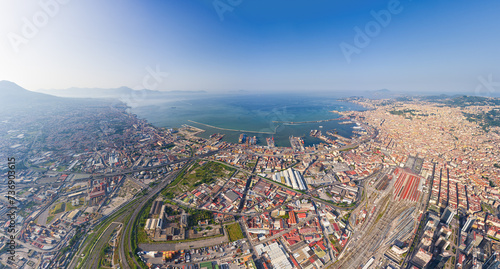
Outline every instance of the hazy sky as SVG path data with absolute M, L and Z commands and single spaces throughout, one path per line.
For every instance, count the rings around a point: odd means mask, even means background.
M 28 89 L 82 87 L 146 87 L 159 90 L 197 90 L 220 91 L 247 90 L 294 90 L 373 90 L 385 88 L 395 91 L 423 91 L 474 92 L 482 77 L 500 81 L 500 5 L 500 1 L 440 0 L 363 1 L 355 0 L 167 0 L 158 1 L 94 0 L 51 0 L 31 1 L 3 0 L 0 4 L 0 80 L 10 80 Z M 151 75 L 157 67 L 161 73 Z

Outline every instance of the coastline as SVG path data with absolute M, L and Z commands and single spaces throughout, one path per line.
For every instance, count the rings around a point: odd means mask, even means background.
M 294 100 L 297 102 L 283 102 L 276 106 L 269 104 L 256 104 L 250 107 L 243 99 L 239 99 L 228 107 L 224 106 L 223 109 L 234 109 L 235 113 L 225 116 L 228 110 L 220 110 L 218 106 L 215 111 L 209 110 L 203 113 L 203 103 L 193 107 L 188 107 L 174 112 L 166 111 L 152 114 L 141 109 L 128 108 L 127 112 L 136 115 L 157 128 L 179 128 L 185 124 L 192 124 L 206 131 L 196 135 L 207 140 L 210 134 L 220 132 L 225 134 L 224 142 L 237 143 L 239 135 L 243 133 L 257 137 L 257 144 L 265 145 L 266 138 L 273 137 L 278 146 L 289 147 L 289 136 L 306 137 L 305 144 L 310 146 L 322 143 L 319 139 L 307 136 L 310 130 L 319 129 L 338 131 L 343 137 L 350 137 L 355 134 L 349 124 L 339 124 L 343 120 L 348 120 L 347 116 L 352 116 L 358 111 L 363 111 L 370 108 L 346 100 L 332 99 L 326 102 L 322 99 L 318 105 L 316 98 L 312 103 L 310 99 L 304 104 L 297 105 L 300 100 Z M 196 115 L 203 115 L 198 122 Z M 337 113 L 334 117 L 329 113 Z M 196 113 L 199 109 L 201 114 Z M 345 109 L 347 111 L 337 111 Z M 224 125 L 229 127 L 220 127 Z

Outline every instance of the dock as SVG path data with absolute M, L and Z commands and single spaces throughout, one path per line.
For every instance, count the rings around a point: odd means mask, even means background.
M 255 131 L 247 130 L 243 130 L 224 128 L 218 127 L 202 123 L 190 120 L 187 120 L 190 122 L 208 127 L 220 130 L 230 131 L 246 133 L 251 133 L 268 134 L 275 135 L 276 133 L 276 129 L 279 127 L 277 126 L 276 125 L 274 132 Z

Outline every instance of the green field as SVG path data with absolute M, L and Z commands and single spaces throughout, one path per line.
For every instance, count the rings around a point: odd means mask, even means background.
M 50 215 L 54 215 L 65 211 L 65 203 L 59 203 L 55 205 L 49 212 Z
M 66 202 L 65 209 L 65 211 L 71 211 L 78 208 L 82 207 L 84 204 L 84 200 L 85 202 L 84 198 L 80 198 L 79 201 L 79 205 L 77 205 L 73 206 L 71 202 Z
M 49 209 L 49 214 L 47 218 L 47 222 L 46 223 L 48 224 L 54 219 L 57 214 L 64 212 L 67 210 L 65 202 L 61 202 L 56 204 Z
M 168 198 L 172 198 L 176 196 L 190 191 L 194 189 L 203 183 L 210 184 L 214 182 L 218 179 L 224 179 L 228 178 L 231 173 L 235 171 L 235 169 L 219 163 L 213 162 L 209 162 L 199 161 L 191 166 L 188 170 L 180 172 L 178 177 L 174 180 L 170 186 L 162 191 L 162 194 Z
M 242 231 L 239 223 L 232 223 L 234 224 L 227 225 L 226 228 L 229 238 L 230 241 L 232 242 L 244 238 L 243 233 Z

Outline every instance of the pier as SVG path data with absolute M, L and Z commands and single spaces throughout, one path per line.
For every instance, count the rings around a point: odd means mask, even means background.
M 341 117 L 343 118 L 329 119 L 325 120 L 307 121 L 294 122 L 292 121 L 272 121 L 273 123 L 290 124 L 300 124 L 315 123 L 328 122 L 332 121 L 345 120 L 350 120 L 350 118 L 348 117 Z
M 279 125 L 275 127 L 275 128 L 274 132 L 257 131 L 243 130 L 234 129 L 224 128 L 214 126 L 198 122 L 190 120 L 187 120 L 190 122 L 208 127 L 220 130 L 230 131 L 246 133 L 253 133 L 266 134 L 275 135 L 276 133 L 276 131 Z

